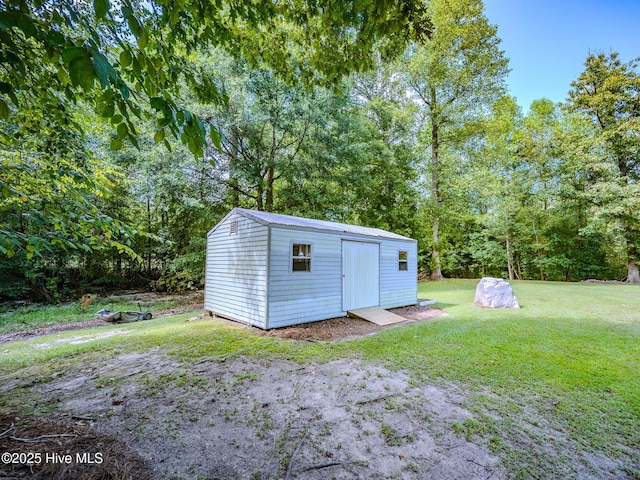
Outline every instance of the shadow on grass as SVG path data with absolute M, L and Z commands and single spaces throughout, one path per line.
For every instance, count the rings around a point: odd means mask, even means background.
M 460 303 L 446 303 L 436 302 L 435 304 L 431 305 L 431 307 L 443 310 L 445 310 L 448 308 L 455 307 L 461 305 Z

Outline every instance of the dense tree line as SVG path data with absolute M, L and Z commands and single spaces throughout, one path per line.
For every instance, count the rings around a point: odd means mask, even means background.
M 515 279 L 578 280 L 588 278 L 617 279 L 639 283 L 640 241 L 640 80 L 636 62 L 625 63 L 615 54 L 590 54 L 562 106 L 543 99 L 534 102 L 525 116 L 503 84 L 508 68 L 495 27 L 488 23 L 479 0 L 433 0 L 426 4 L 362 4 L 362 12 L 344 12 L 340 18 L 302 2 L 293 2 L 306 16 L 256 7 L 212 13 L 201 45 L 194 41 L 196 6 L 184 1 L 186 16 L 174 19 L 171 7 L 124 3 L 119 13 L 106 1 L 94 1 L 94 14 L 60 19 L 49 10 L 55 4 L 7 3 L 0 16 L 2 35 L 0 93 L 0 298 L 31 297 L 52 300 L 84 291 L 137 285 L 172 290 L 199 288 L 203 281 L 205 233 L 232 207 L 238 206 L 390 229 L 419 240 L 421 270 L 435 278 L 492 275 Z M 218 16 L 233 13 L 247 22 L 242 32 Z M 384 11 L 386 20 L 363 25 L 361 15 Z M 329 46 L 340 67 L 316 57 Z M 21 68 L 39 87 L 30 91 L 20 76 Z M 44 51 L 51 57 L 47 64 L 34 59 Z M 87 36 L 83 44 L 72 33 L 79 29 Z M 23 56 L 23 66 L 15 65 L 16 52 Z M 184 30 L 184 43 L 174 36 Z

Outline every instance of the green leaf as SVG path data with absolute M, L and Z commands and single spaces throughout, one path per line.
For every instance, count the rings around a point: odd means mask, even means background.
M 95 68 L 95 72 L 100 82 L 103 87 L 108 87 L 111 83 L 115 84 L 118 79 L 118 75 L 108 60 L 104 55 L 99 52 L 93 52 L 93 64 Z
M 221 137 L 219 131 L 212 125 L 211 125 L 209 130 L 209 134 L 212 141 L 215 146 L 218 150 L 221 150 Z
M 72 85 L 81 87 L 87 91 L 93 87 L 95 78 L 94 66 L 91 58 L 88 54 L 85 56 L 78 56 L 72 60 L 69 66 L 69 71 Z
M 163 139 L 164 141 L 165 133 L 164 129 L 161 129 L 157 131 L 154 136 L 154 142 L 156 143 L 160 143 Z
M 123 116 L 119 114 L 115 114 L 111 119 L 111 123 L 114 125 L 121 123 L 123 119 Z
M 198 149 L 197 145 L 192 138 L 189 138 L 187 143 L 188 147 L 192 154 L 196 154 Z
M 128 136 L 129 140 L 135 148 L 139 150 L 140 149 L 136 136 L 132 134 L 129 134 Z
M 109 104 L 104 105 L 100 113 L 101 116 L 105 118 L 109 118 L 114 116 L 114 105 L 111 103 L 107 103 Z
M 139 37 L 141 33 L 141 26 L 139 22 L 136 17 L 132 14 L 127 18 L 127 19 L 129 27 L 132 33 L 137 37 Z
M 10 112 L 10 110 L 8 106 L 4 100 L 0 99 L 0 118 L 7 119 L 8 119 Z
M 150 106 L 154 109 L 159 111 L 163 110 L 165 105 L 165 101 L 163 97 L 153 97 L 151 98 L 150 99 Z
M 59 67 L 57 73 L 58 78 L 62 84 L 66 86 L 70 84 L 70 80 L 69 76 L 66 71 L 63 67 Z
M 117 127 L 117 133 L 118 139 L 123 139 L 128 133 L 127 125 L 124 123 L 120 123 Z
M 115 151 L 121 149 L 123 145 L 123 143 L 121 139 L 115 139 L 111 141 L 110 145 L 110 149 Z
M 95 13 L 96 18 L 99 19 L 103 18 L 109 10 L 110 7 L 109 0 L 94 0 L 93 2 Z
M 139 76 L 140 76 L 141 72 L 141 66 L 139 61 L 137 57 L 132 57 L 132 67 L 134 75 Z
M 76 59 L 84 56 L 88 57 L 88 53 L 86 49 L 82 47 L 69 47 L 63 51 L 62 56 L 64 62 L 67 67 L 69 67 L 72 61 Z
M 206 131 L 205 127 L 203 123 L 199 117 L 195 117 L 196 123 L 197 126 L 200 133 L 200 137 L 204 138 L 205 136 L 206 138 Z
M 118 82 L 119 87 L 118 87 L 121 93 L 124 100 L 128 100 L 130 96 L 130 92 L 129 89 L 126 84 L 122 81 Z
M 64 46 L 66 42 L 66 38 L 65 37 L 62 33 L 56 31 L 52 31 L 46 35 L 46 38 L 49 44 L 52 45 L 59 47 Z
M 138 47 L 142 50 L 146 48 L 149 39 L 148 34 L 145 28 L 141 27 L 137 41 Z
M 130 51 L 125 49 L 121 52 L 119 57 L 120 61 L 120 63 L 123 67 L 127 67 L 131 64 L 132 60 L 132 55 Z
M 125 5 L 123 5 L 121 10 L 124 18 L 127 19 L 133 14 L 132 10 L 129 6 Z

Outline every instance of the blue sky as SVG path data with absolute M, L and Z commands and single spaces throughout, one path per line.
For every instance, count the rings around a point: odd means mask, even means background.
M 511 72 L 507 81 L 512 95 L 516 97 L 525 114 L 533 100 L 545 97 L 555 102 L 565 101 L 571 83 L 583 70 L 585 60 L 589 52 L 605 52 L 618 51 L 624 63 L 640 56 L 640 0 L 537 0 L 484 0 L 486 14 L 490 22 L 498 25 L 498 35 L 502 40 L 502 47 L 510 61 Z

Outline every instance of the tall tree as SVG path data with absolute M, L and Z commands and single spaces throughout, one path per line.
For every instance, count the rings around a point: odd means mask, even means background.
M 274 71 L 250 68 L 247 62 L 236 61 L 220 50 L 211 51 L 205 66 L 227 93 L 229 100 L 225 105 L 199 105 L 194 109 L 218 126 L 222 134 L 220 150 L 212 149 L 208 152 L 214 160 L 214 176 L 219 179 L 222 190 L 226 191 L 230 206 L 250 206 L 261 210 L 272 211 L 287 200 L 277 198 L 277 192 L 283 183 L 304 175 L 305 166 L 302 158 L 310 148 L 311 137 L 315 129 L 323 127 L 330 123 L 335 109 L 339 109 L 339 96 L 319 87 L 309 90 L 303 89 L 300 85 L 292 86 L 276 78 Z
M 43 278 L 46 271 L 58 276 L 61 270 L 59 260 L 107 249 L 137 257 L 131 246 L 135 231 L 100 208 L 101 200 L 110 196 L 114 182 L 123 182 L 122 175 L 108 162 L 94 154 L 89 148 L 84 137 L 73 130 L 61 129 L 48 110 L 23 111 L 17 116 L 18 124 L 0 123 L 0 192 L 2 196 L 0 203 L 0 270 L 11 269 L 32 282 L 29 287 L 41 298 L 51 299 L 57 284 L 47 285 Z
M 350 146 L 354 157 L 368 150 L 373 157 L 365 161 L 365 165 L 350 160 L 351 171 L 348 179 L 354 179 L 366 174 L 361 182 L 352 182 L 363 207 L 358 213 L 359 219 L 367 225 L 411 234 L 415 223 L 418 197 L 415 187 L 417 179 L 415 153 L 412 147 L 416 140 L 414 122 L 417 106 L 406 96 L 406 86 L 401 76 L 397 74 L 397 65 L 390 62 L 380 62 L 374 72 L 359 75 L 354 78 L 352 95 L 356 108 L 350 113 L 356 123 L 358 116 L 362 117 L 363 132 L 360 141 Z
M 522 204 L 523 196 L 528 192 L 527 171 L 523 167 L 523 158 L 520 154 L 524 138 L 522 112 L 513 98 L 507 96 L 502 98 L 494 104 L 492 113 L 486 124 L 485 138 L 486 143 L 479 153 L 474 169 L 482 174 L 475 178 L 484 205 L 481 217 L 483 230 L 481 235 L 476 237 L 476 242 L 472 242 L 475 257 L 484 264 L 490 258 L 484 251 L 489 247 L 494 253 L 500 251 L 498 258 L 492 258 L 490 263 L 505 266 L 510 281 L 519 276 L 516 268 L 518 219 L 517 215 Z M 482 240 L 492 239 L 493 244 L 482 245 Z
M 420 105 L 419 117 L 422 143 L 427 147 L 428 157 L 423 157 L 428 177 L 427 184 L 432 244 L 432 279 L 442 279 L 441 242 L 440 233 L 441 225 L 446 215 L 446 204 L 449 193 L 445 186 L 446 169 L 444 163 L 446 150 L 453 152 L 478 132 L 479 121 L 493 102 L 502 93 L 508 63 L 501 50 L 496 27 L 489 24 L 480 0 L 433 0 L 428 4 L 427 11 L 432 27 L 432 34 L 423 44 L 410 46 L 406 57 L 407 69 L 406 79 L 415 99 Z
M 640 84 L 640 75 L 638 71 L 638 59 L 627 63 L 621 61 L 617 53 L 605 54 L 589 54 L 586 60 L 584 72 L 572 84 L 572 89 L 569 93 L 568 106 L 570 111 L 586 116 L 596 128 L 597 133 L 591 140 L 592 151 L 598 152 L 598 160 L 589 165 L 591 180 L 589 191 L 596 215 L 619 232 L 625 246 L 627 269 L 627 283 L 640 283 L 640 183 Z

